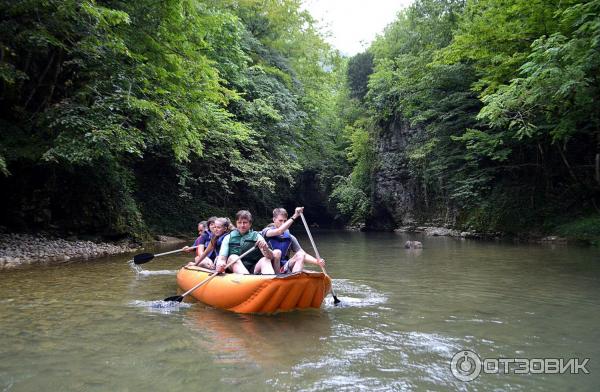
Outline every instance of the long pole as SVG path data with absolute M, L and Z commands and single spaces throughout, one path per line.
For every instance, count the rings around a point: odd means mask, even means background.
M 321 259 L 318 251 L 314 241 L 308 225 L 304 216 L 302 212 L 300 215 L 308 235 L 313 248 L 317 259 Z M 337 304 L 341 302 L 337 297 L 335 294 L 333 287 L 333 283 L 332 281 L 331 288 L 331 292 L 334 299 L 334 304 Z M 329 277 L 324 267 L 320 265 L 319 265 L 322 271 L 325 275 Z

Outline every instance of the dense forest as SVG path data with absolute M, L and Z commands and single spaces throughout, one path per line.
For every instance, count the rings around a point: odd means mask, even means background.
M 418 0 L 401 14 L 365 52 L 350 59 L 347 76 L 353 110 L 346 127 L 351 141 L 350 156 L 354 171 L 334 192 L 344 210 L 352 213 L 352 219 L 374 228 L 388 228 L 432 222 L 460 229 L 530 235 L 550 232 L 591 241 L 600 237 L 600 1 L 461 0 Z
M 459 229 L 518 234 L 556 233 L 595 242 L 600 236 L 600 1 L 555 0 L 417 0 L 400 14 L 365 52 L 347 59 L 326 43 L 325 34 L 297 0 L 45 1 L 0 1 L 0 224 L 3 230 L 22 231 L 52 230 L 65 233 L 94 233 L 110 238 L 129 236 L 142 239 L 152 232 L 190 233 L 199 219 L 212 215 L 231 215 L 239 208 L 251 209 L 259 220 L 267 220 L 273 207 L 305 205 L 308 218 L 322 225 L 352 225 L 383 230 L 434 223 Z
M 59 1 L 2 1 L 0 29 L 0 89 L 1 113 L 0 160 L 2 196 L 2 224 L 14 230 L 56 229 L 77 232 L 97 232 L 109 236 L 132 234 L 139 236 L 149 231 L 192 232 L 197 221 L 212 215 L 230 215 L 240 208 L 247 208 L 266 219 L 273 207 L 290 202 L 317 206 L 307 209 L 307 215 L 332 215 L 326 196 L 330 184 L 320 179 L 345 169 L 344 149 L 336 153 L 339 126 L 334 105 L 343 76 L 341 58 L 326 44 L 311 18 L 295 0 L 235 1 Z

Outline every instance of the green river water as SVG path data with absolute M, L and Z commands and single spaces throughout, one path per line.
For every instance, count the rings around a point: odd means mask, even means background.
M 167 306 L 158 300 L 177 293 L 175 272 L 190 256 L 180 255 L 160 257 L 143 266 L 145 272 L 137 275 L 126 262 L 132 255 L 57 265 L 39 266 L 0 271 L 0 391 L 235 391 L 327 390 L 346 391 L 429 390 L 596 391 L 600 386 L 600 257 L 598 249 L 573 246 L 529 245 L 388 233 L 313 232 L 321 255 L 326 259 L 337 296 L 342 300 L 342 306 L 334 306 L 330 295 L 320 310 L 299 311 L 275 315 L 238 315 L 197 304 Z M 483 358 L 570 358 L 589 359 L 585 367 L 590 374 L 515 374 L 511 367 L 508 374 L 482 374 L 472 382 L 459 381 L 451 372 L 451 358 L 462 350 L 471 350 Z M 403 245 L 408 238 L 423 241 L 423 250 L 404 250 Z M 298 236 L 305 249 L 311 249 L 306 237 Z

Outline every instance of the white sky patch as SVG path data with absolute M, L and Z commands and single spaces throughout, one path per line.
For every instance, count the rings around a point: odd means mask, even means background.
M 326 40 L 340 51 L 343 55 L 352 56 L 366 49 L 378 34 L 382 34 L 385 27 L 396 19 L 397 13 L 411 4 L 414 0 L 304 0 L 302 8 L 307 10 L 319 22 L 318 24 L 324 32 L 330 32 L 331 36 Z

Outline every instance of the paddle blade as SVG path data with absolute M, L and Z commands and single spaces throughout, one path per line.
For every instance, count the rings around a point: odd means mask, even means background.
M 334 305 L 336 305 L 342 302 L 341 301 L 341 300 L 338 299 L 337 296 L 336 296 L 332 294 L 334 301 Z
M 172 296 L 164 299 L 164 301 L 169 302 L 182 302 L 182 301 L 184 297 L 180 295 L 176 295 L 178 296 Z
M 133 260 L 135 264 L 142 264 L 146 263 L 150 261 L 154 258 L 154 254 L 150 253 L 143 253 L 134 256 Z

